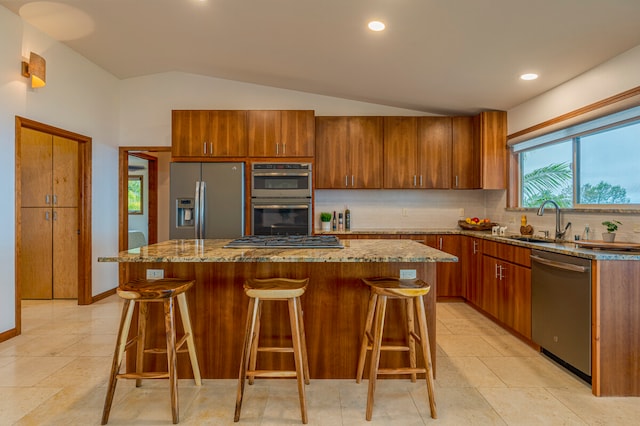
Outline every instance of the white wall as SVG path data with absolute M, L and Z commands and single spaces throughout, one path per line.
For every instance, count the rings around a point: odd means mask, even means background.
M 0 287 L 3 296 L 0 300 L 0 333 L 15 327 L 15 299 L 14 294 L 15 272 L 15 202 L 15 116 L 20 116 L 78 133 L 93 138 L 92 201 L 92 228 L 93 236 L 92 259 L 117 252 L 117 236 L 118 218 L 117 214 L 118 124 L 118 80 L 81 56 L 22 22 L 20 18 L 0 6 L 0 88 L 0 144 L 3 154 L 0 158 L 0 199 L 12 201 L 0 203 L 0 223 L 5 224 L 0 235 L 0 263 L 3 272 Z M 20 64 L 23 57 L 28 57 L 30 51 L 35 51 L 47 60 L 47 86 L 40 89 L 31 89 L 27 80 L 20 75 Z M 100 264 L 92 260 L 93 293 L 97 294 L 112 288 L 117 281 L 117 266 L 112 264 Z

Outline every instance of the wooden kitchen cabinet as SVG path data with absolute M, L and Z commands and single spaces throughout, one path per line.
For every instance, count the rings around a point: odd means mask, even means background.
M 313 157 L 314 153 L 315 122 L 313 110 L 249 110 L 247 114 L 248 152 L 249 157 Z
M 482 253 L 483 239 L 466 236 L 462 236 L 461 239 L 460 261 L 462 285 L 466 295 L 466 299 L 473 304 L 479 306 L 479 288 L 482 277 L 481 275 L 482 269 Z
M 172 157 L 243 157 L 247 155 L 247 131 L 246 127 L 247 115 L 246 111 L 238 110 L 172 110 Z
M 450 117 L 394 117 L 384 117 L 384 188 L 395 189 L 429 189 L 433 188 L 444 189 L 451 187 L 451 140 L 452 130 Z
M 478 302 L 477 306 L 510 328 L 527 338 L 531 340 L 531 274 L 529 254 L 531 250 L 523 248 L 485 240 L 483 247 L 482 264 L 482 280 L 479 286 Z
M 476 189 L 481 187 L 480 176 L 480 169 L 481 159 L 480 144 L 474 142 L 474 122 L 473 117 L 452 117 L 451 171 L 451 188 L 456 189 Z
M 507 149 L 506 145 L 507 127 L 507 113 L 503 111 L 485 111 L 474 117 L 474 128 L 476 144 L 480 149 L 480 187 L 483 189 L 505 189 L 507 185 Z
M 458 257 L 459 261 L 455 262 L 437 263 L 437 297 L 465 297 L 465 290 L 462 285 L 460 260 L 461 256 L 461 246 L 460 241 L 461 237 L 458 235 L 427 235 L 426 241 L 427 245 Z
M 382 155 L 383 151 L 382 136 L 382 117 L 316 117 L 316 129 L 315 148 L 316 158 L 315 187 L 321 189 L 374 189 L 382 187 Z

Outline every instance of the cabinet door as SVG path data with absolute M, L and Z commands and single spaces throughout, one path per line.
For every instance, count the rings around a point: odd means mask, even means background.
M 20 166 L 21 174 L 21 207 L 51 207 L 53 200 L 52 195 L 52 135 L 26 128 L 21 129 L 20 146 L 22 162 Z
M 503 302 L 500 307 L 499 319 L 507 325 L 527 338 L 531 339 L 531 269 L 506 262 L 503 262 L 504 269 L 501 284 L 503 288 Z
M 501 266 L 497 260 L 491 257 L 483 255 L 482 266 L 482 279 L 480 282 L 478 298 L 479 302 L 478 306 L 486 312 L 496 318 L 499 316 L 499 299 L 501 293 L 499 283 L 500 270 L 499 267 Z
M 210 154 L 209 137 L 208 129 L 209 125 L 209 115 L 208 111 L 192 110 L 174 110 L 172 113 L 172 156 L 177 157 L 199 157 Z
M 481 154 L 482 162 L 481 171 L 482 189 L 505 189 L 507 180 L 507 150 L 506 146 L 507 126 L 507 119 L 506 112 L 502 111 L 486 111 L 477 116 L 476 125 L 480 145 L 482 150 Z
M 315 150 L 316 154 L 315 163 L 316 169 L 314 174 L 315 180 L 315 187 L 323 189 L 335 189 L 347 187 L 347 175 L 350 175 L 347 158 L 348 158 L 348 122 L 346 117 L 316 117 L 316 125 Z
M 78 217 L 78 208 L 53 208 L 53 267 L 52 280 L 49 285 L 53 287 L 53 298 L 58 299 L 62 299 L 77 298 L 78 282 L 78 246 L 79 240 Z
M 53 136 L 53 165 L 52 169 L 53 199 L 53 207 L 78 207 L 80 190 L 79 161 L 79 147 L 77 142 L 63 137 Z
M 418 150 L 417 154 L 418 162 L 418 172 L 421 182 L 420 186 L 423 188 L 447 189 L 451 187 L 451 118 L 447 117 L 420 117 L 418 123 Z
M 52 299 L 52 293 L 52 219 L 52 208 L 21 208 L 21 237 L 20 273 L 21 281 L 20 285 L 22 299 Z
M 421 187 L 417 169 L 417 125 L 418 117 L 384 117 L 384 188 L 392 189 L 411 188 Z
M 272 157 L 277 155 L 278 148 L 281 141 L 281 134 L 280 130 L 281 124 L 281 116 L 280 111 L 272 110 L 252 110 L 247 112 L 247 126 L 248 148 L 249 156 L 256 157 Z
M 350 170 L 347 180 L 348 188 L 365 189 L 374 189 L 382 187 L 382 183 L 383 171 L 382 166 L 383 144 L 383 121 L 381 117 L 349 117 L 348 120 L 349 145 L 348 158 Z
M 463 236 L 461 239 L 461 254 L 460 259 L 462 286 L 464 290 L 468 301 L 475 305 L 479 306 L 479 286 L 480 286 L 482 262 L 482 239 L 478 238 L 468 237 Z
M 457 189 L 475 189 L 480 188 L 480 145 L 474 142 L 473 121 L 473 117 L 452 117 L 452 188 Z
M 242 157 L 247 155 L 246 111 L 226 110 L 209 111 L 209 148 L 207 155 L 218 157 Z
M 314 142 L 315 128 L 314 111 L 310 110 L 286 110 L 281 112 L 281 136 L 280 141 L 282 145 L 279 151 L 279 155 L 291 157 L 314 157 Z
M 464 297 L 464 292 L 462 286 L 461 273 L 460 275 L 461 268 L 459 263 L 455 262 L 445 262 L 437 264 L 437 297 Z M 456 235 L 429 235 L 426 240 L 428 245 L 437 249 L 456 256 L 460 258 L 461 254 L 460 247 L 460 237 Z

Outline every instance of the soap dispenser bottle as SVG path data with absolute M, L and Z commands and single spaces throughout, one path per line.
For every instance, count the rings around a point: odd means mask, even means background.
M 582 240 L 589 240 L 590 236 L 590 229 L 589 224 L 586 224 L 584 228 L 584 231 L 582 236 Z

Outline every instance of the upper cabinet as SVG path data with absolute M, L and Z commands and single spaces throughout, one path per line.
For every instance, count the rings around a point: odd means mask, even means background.
M 443 189 L 450 188 L 451 176 L 451 162 L 452 122 L 450 117 L 384 117 L 384 187 L 391 189 L 417 188 L 426 189 L 434 188 Z
M 382 188 L 383 121 L 381 117 L 316 117 L 316 127 L 315 150 L 316 156 L 315 187 L 321 189 L 357 189 Z
M 481 154 L 480 149 L 480 145 L 474 138 L 474 117 L 452 117 L 452 139 L 451 162 L 451 188 L 456 189 L 476 189 L 481 187 L 480 176 Z
M 250 157 L 312 157 L 314 153 L 314 142 L 315 128 L 314 111 L 310 110 L 251 110 L 247 112 L 248 134 L 248 152 Z
M 480 156 L 481 160 L 480 173 L 481 189 L 505 189 L 507 185 L 507 150 L 506 146 L 507 126 L 507 113 L 503 111 L 486 111 L 473 118 L 475 122 L 474 128 L 477 133 L 476 142 L 480 148 Z
M 246 111 L 236 110 L 173 110 L 172 115 L 172 157 L 242 157 L 247 155 L 247 134 L 246 127 L 247 115 Z

